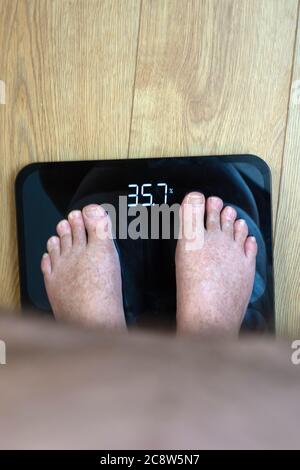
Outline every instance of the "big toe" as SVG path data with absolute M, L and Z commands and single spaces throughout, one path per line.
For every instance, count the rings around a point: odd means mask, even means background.
M 98 243 L 106 240 L 111 239 L 111 225 L 109 217 L 105 210 L 100 205 L 92 204 L 85 207 L 82 212 L 85 225 L 88 235 L 88 239 L 89 243 Z
M 191 251 L 202 248 L 204 241 L 204 224 L 205 202 L 205 198 L 203 194 L 198 192 L 191 192 L 183 200 L 180 210 L 180 237 L 184 242 L 184 250 Z

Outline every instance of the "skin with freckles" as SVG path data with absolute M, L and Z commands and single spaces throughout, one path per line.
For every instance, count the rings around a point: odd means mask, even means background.
M 49 300 L 54 314 L 57 319 L 80 323 L 86 326 L 97 326 L 122 329 L 126 328 L 122 297 L 121 275 L 119 258 L 112 238 L 108 236 L 110 229 L 109 217 L 102 207 L 97 205 L 86 206 L 82 211 L 74 211 L 69 214 L 68 219 L 60 222 L 57 227 L 57 236 L 50 238 L 47 245 L 48 252 L 42 258 L 41 267 Z
M 176 256 L 177 304 L 177 329 L 179 333 L 187 333 L 203 335 L 237 335 L 251 296 L 254 281 L 257 247 L 255 237 L 248 237 L 248 228 L 245 220 L 236 220 L 237 215 L 235 209 L 228 206 L 223 209 L 223 201 L 216 197 L 209 197 L 206 202 L 203 194 L 194 192 L 187 195 L 182 204 L 181 219 L 181 229 L 183 236 L 177 243 Z M 186 222 L 185 211 L 192 206 L 193 210 L 188 212 L 188 216 L 194 219 L 192 225 L 197 228 L 194 237 L 194 247 L 191 239 L 186 237 L 184 226 Z
M 181 237 L 178 241 L 176 252 L 177 308 L 177 330 L 179 334 L 220 335 L 237 335 L 247 307 L 253 287 L 257 249 L 256 238 L 248 236 L 248 228 L 245 220 L 236 220 L 236 211 L 230 206 L 223 208 L 223 201 L 216 197 L 205 198 L 201 193 L 194 192 L 186 196 L 181 207 L 180 227 Z M 79 211 L 74 211 L 69 214 L 68 220 L 61 221 L 57 227 L 57 236 L 50 238 L 47 246 L 48 252 L 43 257 L 41 266 L 49 299 L 56 318 L 82 324 L 86 326 L 98 326 L 122 329 L 126 328 L 123 306 L 120 267 L 118 255 L 111 237 L 106 236 L 110 231 L 109 217 L 102 207 L 97 205 L 90 205 Z

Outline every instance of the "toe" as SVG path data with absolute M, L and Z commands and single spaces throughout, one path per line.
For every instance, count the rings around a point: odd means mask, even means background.
M 74 210 L 69 214 L 68 219 L 70 226 L 71 226 L 73 242 L 74 247 L 81 247 L 86 245 L 86 233 L 83 219 L 81 211 L 77 210 Z
M 192 192 L 187 195 L 184 199 L 181 206 L 180 213 L 180 238 L 184 239 L 185 243 L 185 248 L 188 250 L 198 249 L 202 248 L 204 241 L 204 225 L 205 203 L 205 198 L 203 194 L 198 192 Z
M 48 253 L 45 253 L 42 258 L 41 263 L 41 269 L 44 276 L 46 277 L 50 275 L 52 271 L 51 261 L 50 257 Z
M 107 239 L 111 238 L 111 226 L 110 221 L 108 215 L 104 209 L 100 205 L 92 204 L 83 208 L 83 217 L 86 229 L 88 233 L 88 242 L 91 243 L 100 242 Z
M 240 219 L 234 222 L 234 237 L 235 241 L 236 241 L 242 245 L 244 244 L 246 239 L 248 235 L 248 227 L 246 222 L 244 219 Z
M 220 229 L 220 213 L 222 209 L 223 205 L 223 200 L 217 197 L 209 197 L 207 201 L 206 208 L 206 227 L 208 231 L 215 231 Z
M 235 220 L 237 216 L 236 210 L 230 206 L 226 206 L 223 210 L 221 214 L 221 225 L 222 231 L 232 237 L 233 237 L 233 229 Z
M 252 236 L 250 236 L 246 239 L 244 247 L 246 256 L 251 259 L 255 259 L 255 258 L 257 254 L 257 245 L 256 238 Z
M 60 241 L 59 237 L 55 236 L 53 236 L 48 240 L 47 247 L 48 252 L 50 256 L 52 268 L 56 267 L 55 266 L 55 265 L 60 257 L 61 248 L 60 247 Z
M 71 227 L 68 221 L 66 220 L 62 220 L 57 226 L 57 234 L 58 234 L 60 238 L 61 248 L 61 252 L 62 254 L 66 253 L 70 251 L 72 247 L 72 232 Z

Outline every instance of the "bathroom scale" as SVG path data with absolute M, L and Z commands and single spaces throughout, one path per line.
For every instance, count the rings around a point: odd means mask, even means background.
M 175 254 L 177 240 L 174 217 L 170 217 L 170 232 L 167 237 L 161 230 L 152 237 L 145 235 L 141 226 L 134 237 L 128 237 L 126 231 L 132 220 L 131 212 L 140 208 L 149 215 L 154 206 L 158 208 L 180 204 L 189 191 L 202 191 L 206 197 L 213 195 L 223 199 L 224 205 L 229 204 L 237 210 L 238 218 L 246 219 L 250 234 L 255 236 L 258 244 L 258 252 L 254 287 L 241 330 L 268 332 L 274 331 L 274 303 L 272 241 L 271 184 L 270 170 L 265 162 L 257 156 L 247 155 L 230 156 L 146 158 L 131 159 L 36 163 L 26 166 L 19 174 L 16 181 L 16 197 L 19 255 L 21 302 L 23 308 L 51 314 L 51 310 L 46 293 L 40 268 L 41 257 L 46 250 L 47 240 L 56 233 L 56 224 L 72 210 L 80 209 L 89 204 L 94 203 L 107 205 L 115 210 L 115 243 L 120 257 L 123 287 L 123 299 L 127 325 L 132 326 L 170 328 L 175 328 L 176 304 Z M 122 200 L 122 221 L 121 216 L 120 200 Z M 124 224 L 124 212 L 128 211 Z M 122 224 L 122 235 L 119 229 Z

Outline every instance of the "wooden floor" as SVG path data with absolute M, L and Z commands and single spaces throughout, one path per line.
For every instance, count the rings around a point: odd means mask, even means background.
M 300 163 L 300 31 L 299 0 L 0 0 L 0 78 L 5 84 L 5 104 L 0 104 L 0 194 L 2 223 L 0 253 L 0 303 L 10 307 L 18 306 L 18 272 L 13 183 L 18 170 L 30 162 L 58 160 L 213 154 L 250 153 L 260 155 L 271 166 L 273 177 L 273 212 L 275 243 L 277 322 L 279 332 L 300 335 L 300 290 L 299 286 L 300 244 Z

